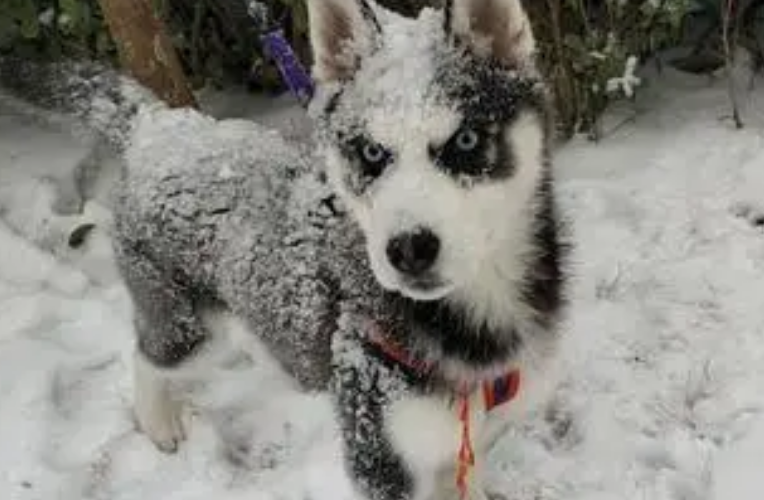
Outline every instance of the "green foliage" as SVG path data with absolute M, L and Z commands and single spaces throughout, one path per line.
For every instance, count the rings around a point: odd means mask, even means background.
M 528 5 L 539 43 L 541 65 L 551 84 L 556 100 L 559 123 L 562 134 L 566 137 L 578 132 L 585 132 L 594 138 L 599 136 L 599 118 L 613 100 L 632 98 L 638 81 L 632 78 L 633 63 L 641 62 L 659 50 L 677 43 L 680 38 L 682 23 L 687 7 L 686 0 L 536 0 Z
M 0 51 L 12 51 L 21 55 L 46 57 L 51 58 L 64 56 L 79 57 L 92 57 L 110 59 L 115 56 L 115 47 L 110 38 L 99 9 L 97 0 L 0 0 Z
M 0 10 L 4 15 L 0 16 L 0 47 L 8 46 L 14 41 L 18 39 L 23 40 L 35 40 L 40 34 L 40 25 L 35 4 L 30 0 L 0 0 Z

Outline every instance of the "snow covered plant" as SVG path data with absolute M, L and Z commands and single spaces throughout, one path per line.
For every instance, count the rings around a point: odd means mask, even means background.
M 599 137 L 599 118 L 611 102 L 620 99 L 632 99 L 641 82 L 635 75 L 638 65 L 662 48 L 672 45 L 678 40 L 688 0 L 567 0 L 557 1 L 549 0 L 530 3 L 531 16 L 540 40 L 541 62 L 555 93 L 561 129 L 565 137 L 582 131 L 593 137 Z

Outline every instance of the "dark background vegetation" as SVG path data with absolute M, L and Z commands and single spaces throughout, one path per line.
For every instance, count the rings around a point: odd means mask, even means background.
M 724 69 L 739 46 L 748 51 L 759 70 L 764 62 L 764 0 L 526 0 L 526 7 L 530 12 L 540 49 L 540 62 L 557 99 L 559 129 L 565 138 L 581 131 L 597 137 L 601 113 L 615 100 L 634 98 L 632 94 L 616 84 L 626 71 L 630 57 L 641 63 L 668 64 L 691 73 L 712 73 Z M 156 10 L 166 22 L 187 74 L 195 88 L 210 85 L 220 87 L 244 84 L 254 92 L 279 92 L 283 89 L 276 70 L 263 54 L 259 39 L 262 32 L 276 24 L 283 27 L 301 59 L 309 65 L 310 55 L 307 43 L 307 15 L 303 0 L 154 0 Z M 94 58 L 114 62 L 116 51 L 105 25 L 96 0 L 0 0 L 0 51 L 45 58 Z M 407 15 L 415 15 L 423 5 L 437 5 L 439 0 L 378 0 L 385 6 Z M 665 61 L 655 57 L 665 48 L 682 47 L 681 56 Z

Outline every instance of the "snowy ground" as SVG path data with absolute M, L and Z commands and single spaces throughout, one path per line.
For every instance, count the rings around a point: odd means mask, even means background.
M 764 92 L 747 97 L 749 128 L 736 132 L 721 118 L 728 113 L 723 84 L 684 79 L 643 94 L 640 116 L 598 145 L 580 141 L 564 147 L 557 159 L 563 202 L 575 227 L 577 246 L 572 313 L 563 351 L 566 377 L 547 419 L 538 419 L 504 437 L 492 452 L 491 481 L 512 500 L 638 500 L 763 499 L 761 459 L 764 454 L 764 305 L 764 216 L 764 140 Z M 233 364 L 216 372 L 212 384 L 195 384 L 189 441 L 176 456 L 162 456 L 135 430 L 130 411 L 130 310 L 125 292 L 111 269 L 106 238 L 98 229 L 108 216 L 95 200 L 81 217 L 51 216 L 52 183 L 43 177 L 67 171 L 87 153 L 84 147 L 0 107 L 0 380 L 0 496 L 5 499 L 224 500 L 242 499 L 343 500 L 350 495 L 339 464 L 337 442 L 326 397 L 300 395 L 265 361 Z M 64 250 L 66 232 L 84 220 L 99 222 L 94 237 L 80 250 Z M 290 112 L 270 115 L 281 126 L 290 126 Z M 227 115 L 224 101 L 215 108 Z

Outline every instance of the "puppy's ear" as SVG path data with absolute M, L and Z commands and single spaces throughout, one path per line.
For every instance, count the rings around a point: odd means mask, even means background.
M 360 58 L 369 52 L 376 41 L 380 28 L 373 11 L 366 0 L 307 0 L 310 37 L 314 59 L 313 75 L 319 83 L 342 81 L 352 78 L 360 63 Z
M 447 29 L 457 43 L 467 45 L 472 52 L 479 56 L 492 58 L 508 68 L 519 69 L 532 64 L 535 51 L 535 42 L 529 20 L 520 0 L 448 0 L 446 5 L 447 13 Z

